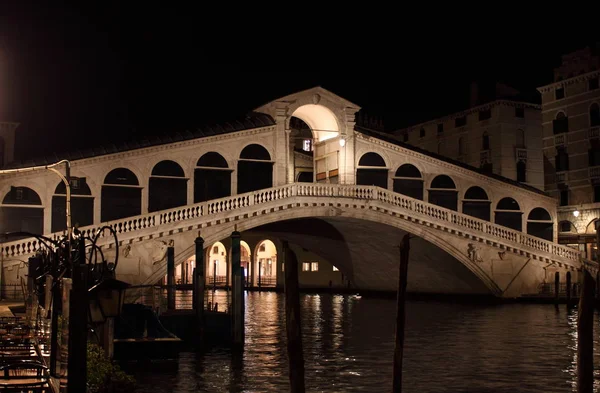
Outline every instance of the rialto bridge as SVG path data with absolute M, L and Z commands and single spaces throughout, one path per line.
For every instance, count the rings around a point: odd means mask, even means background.
M 235 229 L 241 232 L 249 283 L 256 286 L 260 275 L 267 275 L 282 286 L 281 240 L 287 240 L 298 250 L 307 250 L 334 265 L 354 289 L 396 290 L 399 241 L 405 233 L 412 233 L 408 290 L 417 292 L 483 294 L 511 297 L 537 293 L 541 284 L 553 282 L 557 273 L 563 282 L 569 274 L 575 283 L 584 261 L 578 250 L 557 244 L 556 201 L 537 189 L 499 177 L 484 174 L 476 169 L 412 147 L 390 136 L 355 125 L 356 105 L 319 87 L 274 100 L 237 121 L 128 145 L 110 145 L 20 166 L 41 165 L 64 159 L 71 161 L 72 218 L 80 230 L 91 233 L 105 224 L 118 230 L 118 246 L 107 236 L 100 239 L 105 254 L 110 255 L 119 246 L 118 278 L 136 284 L 154 284 L 166 275 L 166 248 L 175 247 L 175 261 L 185 273 L 193 266 L 194 240 L 199 233 L 205 239 L 207 271 L 219 276 L 212 254 L 222 256 L 222 275 L 229 277 L 228 238 Z M 52 172 L 39 171 L 4 175 L 0 179 L 2 233 L 23 230 L 57 237 L 65 233 L 65 188 Z M 4 282 L 17 283 L 24 262 L 40 247 L 35 239 L 5 240 L 1 247 Z M 269 239 L 273 251 L 266 250 L 264 239 Z M 269 258 L 257 258 L 261 252 L 269 254 Z

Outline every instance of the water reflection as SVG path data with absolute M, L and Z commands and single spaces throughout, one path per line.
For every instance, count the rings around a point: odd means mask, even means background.
M 466 305 L 430 302 L 410 302 L 407 306 L 406 340 L 403 382 L 405 392 L 558 392 L 573 391 L 575 386 L 576 342 L 576 309 L 567 310 L 563 305 L 557 311 L 552 305 Z M 302 296 L 301 301 L 307 392 L 384 392 L 390 389 L 394 342 L 395 300 L 323 294 Z M 136 391 L 141 393 L 158 392 L 180 393 L 187 392 L 280 392 L 288 390 L 288 377 L 283 294 L 263 292 L 246 293 L 246 350 L 241 356 L 233 357 L 228 351 L 215 349 L 205 354 L 182 353 L 179 360 L 170 367 L 163 365 L 141 369 L 135 374 L 140 384 Z M 600 344 L 595 340 L 595 364 L 600 364 Z M 225 302 L 225 293 L 217 291 L 215 298 Z

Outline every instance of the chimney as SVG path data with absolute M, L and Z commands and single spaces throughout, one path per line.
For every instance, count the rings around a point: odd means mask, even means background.
M 471 83 L 470 92 L 470 98 L 469 105 L 470 107 L 474 107 L 478 105 L 479 101 L 479 90 L 478 83 L 474 81 Z

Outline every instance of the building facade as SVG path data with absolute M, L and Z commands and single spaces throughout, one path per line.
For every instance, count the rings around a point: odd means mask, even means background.
M 595 222 L 600 216 L 600 90 L 599 86 L 600 70 L 600 45 L 572 52 L 563 56 L 561 65 L 554 69 L 554 82 L 538 88 L 542 98 L 542 119 L 545 173 L 545 190 L 559 201 L 559 212 L 559 241 L 564 244 L 569 244 L 585 252 L 588 258 L 596 259 L 596 239 Z
M 500 99 L 480 105 L 475 105 L 467 110 L 432 120 L 393 132 L 403 141 L 409 144 L 452 159 L 460 161 L 489 173 L 493 173 L 544 190 L 544 172 L 541 139 L 541 115 L 539 106 L 531 103 Z M 478 98 L 472 97 L 471 103 L 476 103 Z

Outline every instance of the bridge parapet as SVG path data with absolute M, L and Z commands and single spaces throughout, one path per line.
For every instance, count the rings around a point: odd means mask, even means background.
M 320 201 L 340 205 L 344 199 L 368 201 L 374 202 L 372 207 L 412 222 L 455 234 L 516 252 L 531 252 L 536 259 L 559 262 L 568 260 L 572 266 L 581 267 L 581 253 L 577 250 L 461 213 L 379 187 L 373 186 L 303 183 L 294 183 L 286 185 L 251 192 L 147 214 L 81 228 L 80 231 L 87 235 L 93 234 L 104 225 L 111 226 L 120 236 L 119 241 L 136 238 L 136 232 L 154 228 L 158 233 L 166 225 L 189 222 L 197 219 L 209 221 L 215 217 L 230 213 L 251 215 L 266 208 L 272 208 L 274 202 L 281 202 L 285 205 L 292 203 Z M 4 258 L 9 258 L 31 254 L 40 249 L 39 240 L 32 238 L 2 244 L 0 250 Z M 100 245 L 107 246 L 113 242 L 107 230 L 106 236 L 100 236 Z M 55 239 L 61 237 L 63 233 L 55 233 L 48 236 Z

